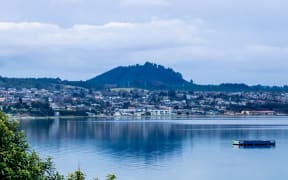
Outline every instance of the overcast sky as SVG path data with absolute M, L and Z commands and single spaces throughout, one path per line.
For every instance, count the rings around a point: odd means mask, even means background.
M 279 85 L 288 84 L 288 21 L 288 0 L 6 0 L 0 0 L 0 75 L 11 77 L 57 77 L 70 80 L 85 80 L 91 78 L 119 65 L 142 64 L 146 61 L 158 63 L 182 73 L 185 79 L 204 84 L 215 84 L 227 82 L 254 84 Z

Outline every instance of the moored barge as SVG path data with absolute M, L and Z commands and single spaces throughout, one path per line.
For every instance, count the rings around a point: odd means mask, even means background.
M 276 144 L 275 140 L 233 140 L 233 145 L 242 146 L 275 146 Z

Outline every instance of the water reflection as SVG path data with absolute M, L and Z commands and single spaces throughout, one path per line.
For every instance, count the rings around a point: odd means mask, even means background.
M 242 121 L 217 119 L 185 120 L 108 120 L 84 119 L 20 120 L 21 129 L 25 129 L 30 145 L 44 156 L 51 155 L 58 169 L 64 174 L 68 174 L 80 165 L 86 172 L 88 179 L 93 179 L 96 173 L 100 178 L 112 172 L 118 175 L 119 180 L 134 180 L 183 179 L 190 177 L 200 180 L 225 179 L 261 179 L 268 180 L 273 179 L 286 180 L 288 176 L 287 168 L 288 130 L 288 120 L 274 118 L 259 120 L 248 118 Z M 234 139 L 275 139 L 277 144 L 276 148 L 262 149 L 236 149 L 231 145 Z M 238 172 L 245 172 L 245 176 L 239 176 Z
M 276 145 L 268 145 L 254 146 L 245 146 L 233 145 L 233 148 L 236 149 L 272 149 L 276 148 Z
M 142 158 L 147 160 L 152 159 L 159 158 L 168 154 L 181 153 L 184 144 L 188 143 L 192 148 L 195 142 L 199 143 L 203 142 L 208 143 L 218 143 L 225 142 L 227 146 L 231 146 L 230 141 L 234 139 L 251 139 L 255 138 L 272 139 L 275 137 L 288 137 L 287 131 L 288 127 L 283 125 L 279 126 L 275 125 L 238 125 L 220 124 L 216 125 L 206 124 L 189 124 L 181 123 L 153 121 L 124 121 L 101 121 L 93 119 L 74 119 L 72 120 L 58 119 L 52 120 L 25 120 L 21 121 L 21 128 L 25 130 L 29 140 L 33 144 L 43 144 L 47 143 L 59 148 L 61 144 L 70 142 L 78 145 L 92 147 L 99 150 L 109 152 L 117 156 L 138 158 Z
M 170 124 L 152 123 L 147 124 L 143 122 L 136 123 L 108 121 L 106 122 L 94 120 L 61 120 L 58 119 L 54 120 L 33 120 L 21 121 L 21 128 L 25 130 L 29 140 L 33 144 L 43 144 L 49 142 L 57 146 L 61 146 L 61 143 L 67 143 L 67 141 L 87 142 L 85 144 L 90 146 L 92 145 L 96 149 L 100 148 L 104 151 L 109 151 L 115 155 L 122 156 L 133 157 L 137 156 L 148 160 L 160 156 L 176 151 L 180 151 L 184 139 L 189 133 L 185 131 L 180 131 L 173 127 L 174 125 Z

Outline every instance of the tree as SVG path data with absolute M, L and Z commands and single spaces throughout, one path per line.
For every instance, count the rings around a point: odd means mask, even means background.
M 106 177 L 107 180 L 115 180 L 117 177 L 113 174 L 108 174 Z
M 79 168 L 78 170 L 70 174 L 69 175 L 67 179 L 68 180 L 85 180 L 85 175 Z
M 168 93 L 169 98 L 174 99 L 176 96 L 176 91 L 174 90 L 169 90 Z
M 24 132 L 19 130 L 19 126 L 18 122 L 14 120 L 10 120 L 6 115 L 0 112 L 0 179 L 40 179 L 49 180 L 47 179 L 59 180 L 64 178 L 59 173 L 55 171 L 51 158 L 47 158 L 46 160 L 42 160 L 36 152 L 31 151 L 25 137 Z
M 19 125 L 18 121 L 9 119 L 9 117 L 0 111 L 0 179 L 7 180 L 31 180 L 29 179 L 38 180 L 64 180 L 64 176 L 57 172 L 52 161 L 50 157 L 46 159 L 41 159 L 39 155 L 35 151 L 31 151 L 26 139 L 24 132 L 19 130 Z M 67 180 L 85 180 L 85 175 L 79 168 L 78 170 L 68 175 Z M 107 175 L 107 180 L 115 180 L 116 176 L 112 174 Z

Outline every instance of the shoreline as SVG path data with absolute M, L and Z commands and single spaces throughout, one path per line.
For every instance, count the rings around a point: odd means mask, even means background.
M 177 115 L 165 116 L 140 116 L 142 117 L 136 116 L 87 116 L 20 116 L 11 116 L 10 114 L 9 118 L 13 119 L 24 120 L 34 120 L 63 119 L 79 119 L 77 118 L 86 119 L 100 119 L 109 120 L 107 119 L 114 120 L 129 119 L 142 120 L 161 119 L 171 119 L 169 120 L 178 119 L 197 118 L 222 118 L 220 117 L 227 118 L 240 118 L 251 117 L 260 118 L 279 117 L 288 117 L 288 114 L 280 114 L 276 115 L 192 115 L 186 116 L 188 115 L 182 116 Z

